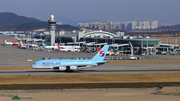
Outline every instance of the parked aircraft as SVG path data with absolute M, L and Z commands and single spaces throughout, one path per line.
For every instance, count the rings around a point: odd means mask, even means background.
M 108 62 L 106 61 L 104 61 L 104 59 L 106 55 L 106 53 L 109 47 L 109 45 L 104 45 L 104 46 L 92 59 L 88 60 L 54 60 L 56 59 L 52 60 L 54 59 L 50 60 L 40 60 L 36 62 L 33 65 L 32 63 L 32 68 L 37 69 L 59 69 L 59 71 L 74 71 L 79 69 L 83 69 L 95 66 L 103 65 L 104 64 Z
M 7 35 L 7 33 L 2 32 L 2 35 Z
M 10 33 L 6 32 L 2 32 L 3 35 L 13 35 Z
M 111 55 L 115 53 L 113 51 L 109 51 L 105 54 L 107 55 Z
M 17 41 L 22 41 L 22 39 L 19 39 L 16 35 L 15 38 Z
M 6 32 L 2 32 L 2 35 L 13 35 Z
M 44 48 L 47 49 L 58 49 L 58 47 L 56 46 L 47 46 L 41 39 L 41 42 Z
M 71 49 L 67 49 L 63 48 L 58 45 L 57 46 L 60 51 L 67 52 L 79 52 L 81 50 L 77 49 L 73 49 L 75 48 Z
M 41 42 L 44 48 L 47 49 L 58 49 L 58 46 L 47 46 L 41 39 Z M 66 49 L 80 49 L 80 46 L 60 46 L 61 48 Z
M 13 42 L 13 45 L 17 46 L 21 44 L 19 43 L 14 42 L 16 41 L 11 41 Z
M 19 43 L 21 46 L 32 47 L 40 47 L 38 45 L 34 44 L 23 44 L 20 40 Z
M 8 42 L 5 40 L 3 40 L 5 45 L 13 45 L 13 42 Z
M 96 52 L 99 52 L 99 50 L 96 46 Z
M 14 33 L 10 32 L 12 33 L 6 32 L 2 32 L 3 35 L 11 35 L 20 36 L 24 36 L 26 34 L 20 34 Z

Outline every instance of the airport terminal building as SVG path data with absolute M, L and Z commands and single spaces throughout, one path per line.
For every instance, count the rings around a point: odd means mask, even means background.
M 156 39 L 151 39 L 150 37 L 134 36 L 126 36 L 125 37 L 124 32 L 120 32 L 112 33 L 100 30 L 96 31 L 73 31 L 71 32 L 61 31 L 57 33 L 56 32 L 55 42 L 56 44 L 75 45 L 80 45 L 84 51 L 84 49 L 96 50 L 95 49 L 95 47 L 98 47 L 100 49 L 103 45 L 107 44 L 111 45 L 109 49 L 111 51 L 120 53 L 133 54 L 142 54 L 146 55 L 153 54 L 156 52 L 156 48 L 159 47 L 160 43 L 160 40 Z M 51 43 L 51 35 L 44 35 L 46 36 L 45 39 L 47 44 L 50 45 Z

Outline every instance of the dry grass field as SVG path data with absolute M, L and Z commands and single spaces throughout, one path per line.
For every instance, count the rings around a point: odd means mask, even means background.
M 143 82 L 180 82 L 180 74 L 178 73 L 166 73 L 158 74 L 160 73 L 156 73 L 152 74 L 78 74 L 60 75 L 23 75 L 0 75 L 0 84 L 52 84 L 69 83 L 127 83 L 132 82 L 130 83 Z
M 0 67 L 0 70 L 19 70 L 30 69 L 34 69 L 31 67 Z

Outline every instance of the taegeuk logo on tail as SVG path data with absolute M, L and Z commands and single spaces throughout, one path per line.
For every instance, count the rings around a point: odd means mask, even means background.
M 100 51 L 99 53 L 100 57 L 104 57 L 105 56 L 105 52 L 104 51 Z

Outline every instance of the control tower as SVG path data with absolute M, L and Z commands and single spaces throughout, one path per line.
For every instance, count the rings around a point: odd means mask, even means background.
M 56 24 L 56 20 L 54 20 L 54 15 L 51 15 L 50 20 L 48 20 L 49 29 L 51 36 L 51 46 L 55 45 L 55 36 Z

